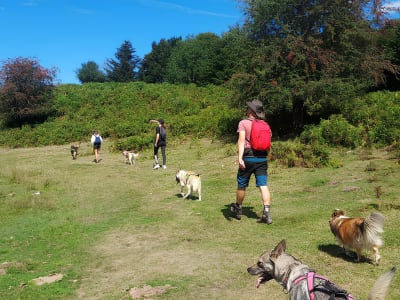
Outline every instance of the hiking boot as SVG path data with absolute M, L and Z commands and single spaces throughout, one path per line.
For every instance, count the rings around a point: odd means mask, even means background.
M 160 166 L 159 164 L 155 164 L 153 168 L 153 169 L 157 169 L 161 167 Z
M 236 203 L 231 203 L 230 208 L 231 212 L 233 213 L 233 217 L 237 219 L 238 220 L 242 219 L 241 218 L 242 212 L 242 208 Z
M 272 220 L 271 213 L 268 211 L 263 211 L 260 222 L 265 223 L 269 224 L 268 225 L 272 224 Z

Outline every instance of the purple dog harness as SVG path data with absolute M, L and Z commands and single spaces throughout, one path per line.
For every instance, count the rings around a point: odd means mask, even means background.
M 319 291 L 330 295 L 330 300 L 336 299 L 334 298 L 337 297 L 349 300 L 355 300 L 347 291 L 340 289 L 332 282 L 326 278 L 311 271 L 306 274 L 299 277 L 294 280 L 294 286 L 298 283 L 303 280 L 307 280 L 307 286 L 310 300 L 314 300 L 315 296 L 314 292 Z

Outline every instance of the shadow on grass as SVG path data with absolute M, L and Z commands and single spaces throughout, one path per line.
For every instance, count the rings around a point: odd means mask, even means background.
M 328 244 L 326 245 L 320 245 L 318 248 L 319 250 L 324 252 L 328 254 L 333 257 L 340 258 L 348 262 L 355 263 L 357 263 L 356 258 L 356 253 L 351 251 L 350 253 L 351 255 L 352 256 L 346 255 L 344 248 L 334 244 Z M 363 256 L 360 262 L 365 262 L 371 264 L 372 264 L 372 260 Z
M 179 193 L 176 194 L 177 197 L 182 199 L 184 200 L 186 200 L 199 201 L 199 197 L 194 195 L 190 196 L 192 197 L 189 196 L 188 198 L 184 199 L 183 198 L 183 196 Z
M 258 215 L 253 211 L 254 207 L 250 207 L 242 206 L 242 217 L 244 216 L 248 218 L 257 219 L 258 219 Z M 232 213 L 230 209 L 230 204 L 226 205 L 225 206 L 221 211 L 225 218 L 226 219 L 230 221 L 234 219 Z

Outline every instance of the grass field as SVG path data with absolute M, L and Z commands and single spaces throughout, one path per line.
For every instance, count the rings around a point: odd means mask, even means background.
M 283 238 L 287 240 L 287 251 L 349 291 L 359 299 L 366 299 L 368 291 L 377 277 L 393 266 L 400 266 L 400 202 L 399 197 L 400 165 L 384 151 L 337 151 L 333 155 L 342 162 L 342 167 L 321 169 L 283 168 L 272 162 L 269 167 L 269 184 L 271 188 L 273 225 L 257 224 L 257 216 L 261 211 L 261 199 L 252 179 L 244 205 L 244 216 L 241 221 L 231 219 L 228 206 L 235 199 L 236 177 L 236 166 L 235 146 L 202 140 L 195 140 L 180 143 L 170 143 L 167 148 L 168 166 L 166 170 L 152 170 L 152 153 L 148 151 L 141 152 L 136 166 L 127 165 L 122 154 L 109 152 L 107 140 L 101 151 L 102 161 L 98 164 L 92 163 L 93 157 L 89 144 L 82 144 L 78 160 L 71 160 L 69 145 L 21 149 L 0 149 L 0 299 L 130 299 L 133 288 L 151 287 L 146 294 L 161 292 L 150 298 L 165 299 L 288 299 L 277 282 L 272 282 L 255 289 L 256 278 L 248 275 L 246 270 L 263 250 L 270 249 Z M 344 256 L 329 229 L 328 220 L 333 208 L 345 209 L 350 216 L 366 216 L 377 209 L 386 216 L 381 265 L 375 266 L 369 262 L 373 253 L 365 252 L 366 262 L 356 263 Z M 202 174 L 203 201 L 183 200 L 175 181 L 175 174 L 178 168 L 193 170 Z M 63 274 L 62 280 L 40 286 L 34 285 L 34 279 L 53 274 Z M 400 275 L 398 270 L 387 299 L 400 299 Z

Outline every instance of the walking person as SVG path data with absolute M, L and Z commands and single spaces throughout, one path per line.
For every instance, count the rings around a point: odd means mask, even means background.
M 92 147 L 93 145 L 93 150 L 95 157 L 95 158 L 94 162 L 98 163 L 100 161 L 99 158 L 99 151 L 101 148 L 102 141 L 103 141 L 101 136 L 100 135 L 97 130 L 94 130 L 91 139 Z
M 256 186 L 259 188 L 263 205 L 263 210 L 260 221 L 268 224 L 272 224 L 272 219 L 270 211 L 270 193 L 268 185 L 268 171 L 267 173 L 268 165 L 267 160 L 268 150 L 254 150 L 251 146 L 251 134 L 253 121 L 262 120 L 265 118 L 262 102 L 258 100 L 247 102 L 247 118 L 240 121 L 237 128 L 238 136 L 238 156 L 239 168 L 237 174 L 237 180 L 236 203 L 232 203 L 230 208 L 234 218 L 240 220 L 242 215 L 242 206 L 251 175 L 255 174 Z M 268 138 L 270 143 L 271 131 L 268 131 L 269 136 Z
M 150 122 L 157 123 L 158 125 L 156 128 L 156 133 L 154 145 L 154 157 L 155 163 L 153 169 L 159 169 L 160 167 L 158 156 L 158 152 L 161 147 L 162 161 L 162 168 L 164 169 L 168 168 L 166 166 L 166 130 L 165 123 L 163 119 L 159 119 L 157 120 L 150 120 Z

